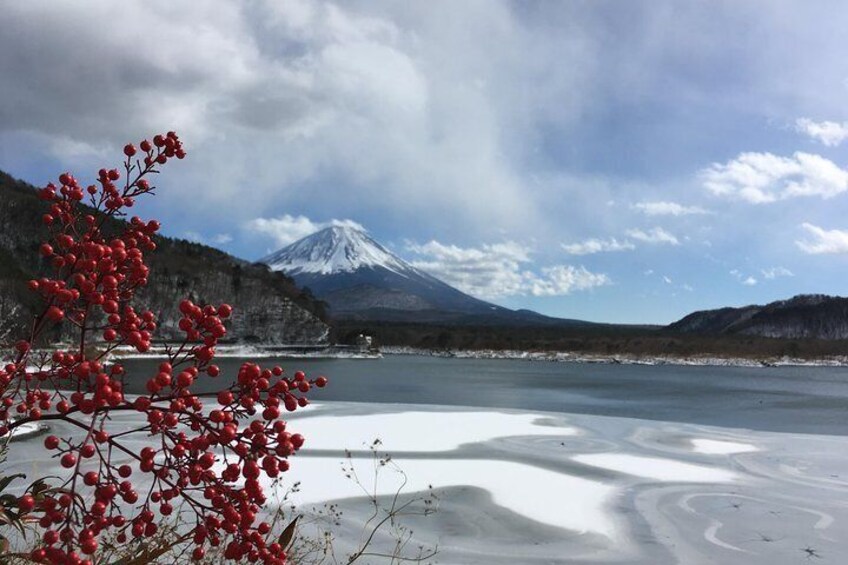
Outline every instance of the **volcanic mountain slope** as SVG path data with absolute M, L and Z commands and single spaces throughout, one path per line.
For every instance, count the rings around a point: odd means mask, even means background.
M 848 298 L 818 295 L 799 295 L 787 300 L 777 301 L 763 306 L 757 305 L 695 312 L 668 326 L 668 330 L 680 333 L 705 334 L 737 334 L 777 338 L 802 339 L 824 339 L 829 340 L 848 339 Z
M 308 236 L 262 259 L 271 269 L 284 272 L 302 287 L 307 287 L 314 295 L 329 303 L 331 316 L 338 319 L 433 322 L 528 324 L 578 324 L 587 323 L 551 318 L 529 311 L 514 311 L 472 297 L 412 266 L 385 248 L 360 229 L 344 226 L 332 226 Z

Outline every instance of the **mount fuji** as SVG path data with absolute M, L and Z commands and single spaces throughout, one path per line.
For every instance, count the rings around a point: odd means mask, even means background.
M 359 228 L 345 226 L 332 226 L 301 239 L 259 260 L 275 271 L 281 271 L 293 278 L 298 285 L 309 288 L 315 296 L 327 302 L 332 318 L 376 321 L 527 324 L 557 324 L 570 321 L 551 318 L 526 310 L 511 310 L 470 296 L 411 265 L 388 250 Z

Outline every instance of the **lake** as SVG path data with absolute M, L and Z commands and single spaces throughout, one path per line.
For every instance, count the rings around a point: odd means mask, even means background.
M 259 359 L 261 366 L 281 365 L 288 371 L 305 370 L 311 377 L 328 376 L 329 387 L 309 393 L 315 405 L 286 415 L 289 429 L 307 437 L 280 485 L 266 484 L 272 499 L 285 495 L 287 513 L 304 516 L 304 523 L 319 523 L 328 502 L 345 517 L 329 526 L 339 552 L 355 550 L 372 523 L 373 506 L 365 491 L 388 506 L 398 492 L 411 503 L 434 491 L 440 502 L 434 515 L 404 515 L 402 522 L 416 533 L 409 547 L 439 548 L 435 561 L 447 565 L 541 565 L 579 563 L 650 565 L 702 564 L 789 565 L 808 562 L 843 564 L 848 555 L 848 369 L 831 367 L 726 367 L 581 364 L 514 360 L 485 360 L 393 355 L 378 359 Z M 9 456 L 7 471 L 37 476 L 60 472 L 51 453 L 21 445 L 26 457 Z M 152 359 L 125 359 L 131 392 L 139 392 L 160 361 Z M 141 414 L 126 410 L 109 422 L 113 430 L 133 429 L 144 423 Z M 379 437 L 379 450 L 391 454 L 391 466 L 382 471 L 369 449 Z M 375 548 L 389 551 L 397 540 L 389 531 L 376 536 Z M 127 447 L 135 453 L 150 444 L 149 436 L 128 436 Z M 243 359 L 219 359 L 223 375 L 235 375 Z M 79 429 L 62 422 L 50 423 L 60 438 L 79 433 Z M 215 391 L 227 383 L 200 378 L 193 390 Z M 365 484 L 350 482 L 350 468 L 355 468 Z M 282 502 L 271 502 L 268 510 L 285 507 Z M 41 438 L 22 439 L 33 447 Z
M 848 435 L 848 368 L 830 367 L 708 367 L 703 366 L 586 364 L 511 360 L 456 359 L 422 356 L 390 355 L 380 359 L 258 359 L 262 366 L 281 365 L 288 371 L 303 370 L 313 377 L 323 374 L 331 380 L 328 387 L 309 394 L 314 401 L 343 401 L 507 408 L 551 412 L 601 415 L 746 428 L 767 431 Z M 146 377 L 154 373 L 158 361 L 134 359 L 123 362 L 130 374 L 140 376 L 128 392 L 142 392 Z M 243 359 L 218 359 L 223 375 L 235 375 Z M 202 378 L 197 385 L 207 384 L 210 392 L 221 385 Z

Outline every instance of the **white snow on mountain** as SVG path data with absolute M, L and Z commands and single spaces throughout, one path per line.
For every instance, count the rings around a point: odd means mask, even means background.
M 332 226 L 308 236 L 259 260 L 276 271 L 283 271 L 291 276 L 304 273 L 329 274 L 344 272 L 353 272 L 361 268 L 384 268 L 405 277 L 415 269 L 371 238 L 363 231 L 354 227 L 344 226 Z

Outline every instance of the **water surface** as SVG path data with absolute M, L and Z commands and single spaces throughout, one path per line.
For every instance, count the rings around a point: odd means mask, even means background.
M 615 365 L 507 360 L 456 359 L 420 356 L 390 355 L 380 359 L 260 359 L 262 366 L 281 364 L 289 373 L 300 369 L 315 377 L 322 374 L 330 378 L 330 386 L 309 396 L 314 400 L 465 406 L 520 409 L 565 413 L 603 415 L 746 428 L 769 431 L 848 435 L 848 368 L 828 367 L 730 367 Z M 126 360 L 125 364 L 131 375 L 139 376 L 130 385 L 130 392 L 141 392 L 147 377 L 153 373 L 158 362 L 151 360 Z M 221 359 L 222 379 L 234 376 L 243 359 Z M 222 383 L 202 378 L 197 385 L 216 391 Z

